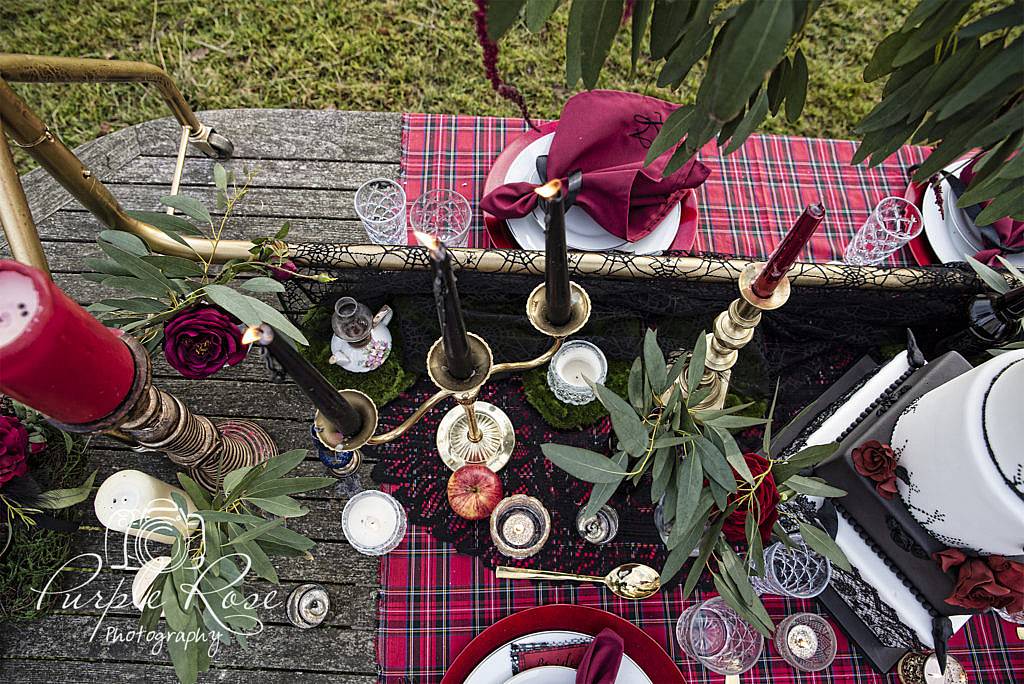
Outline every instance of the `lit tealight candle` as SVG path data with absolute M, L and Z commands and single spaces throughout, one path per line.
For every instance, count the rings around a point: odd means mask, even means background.
M 188 514 L 197 510 L 188 495 L 182 490 L 144 473 L 134 470 L 121 470 L 106 479 L 97 490 L 94 507 L 97 518 L 108 530 L 168 544 L 173 543 L 174 537 L 161 531 L 169 531 L 169 525 L 181 532 L 198 527 L 199 521 L 193 516 L 186 521 L 180 513 L 172 498 L 172 493 L 179 494 L 184 500 Z
M 383 555 L 397 547 L 405 535 L 407 526 L 406 514 L 399 502 L 386 493 L 375 490 L 366 490 L 355 495 L 345 505 L 342 516 L 343 531 L 350 544 L 359 552 L 368 555 Z
M 597 346 L 583 340 L 574 340 L 567 343 L 556 353 L 549 366 L 548 385 L 559 400 L 566 404 L 581 405 L 594 400 L 595 396 L 588 383 L 604 383 L 607 373 L 607 361 L 603 353 Z

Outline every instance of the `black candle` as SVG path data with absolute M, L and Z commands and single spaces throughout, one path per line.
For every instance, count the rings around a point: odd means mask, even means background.
M 315 367 L 292 346 L 283 336 L 277 335 L 271 326 L 264 324 L 258 327 L 249 328 L 242 340 L 248 342 L 254 342 L 267 348 L 268 351 L 320 412 L 339 432 L 348 437 L 355 435 L 362 429 L 362 417 L 338 392 Z
M 547 318 L 552 325 L 561 326 L 567 324 L 571 317 L 571 298 L 569 278 L 565 224 L 565 195 L 561 181 L 555 179 L 535 189 L 545 213 L 545 230 L 546 234 L 545 253 L 545 283 Z
M 430 234 L 416 232 L 416 236 L 420 243 L 428 248 L 434 274 L 433 287 L 439 322 L 442 332 L 442 343 L 448 372 L 454 377 L 460 380 L 466 380 L 472 376 L 474 368 L 471 358 L 468 339 L 462 312 L 460 300 L 451 263 L 451 257 L 443 243 Z

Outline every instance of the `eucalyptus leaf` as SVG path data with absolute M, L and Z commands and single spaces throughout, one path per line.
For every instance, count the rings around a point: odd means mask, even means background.
M 660 578 L 663 585 L 676 575 L 683 565 L 690 557 L 694 549 L 697 545 L 704 530 L 703 525 L 692 525 L 687 535 L 680 539 L 676 546 L 671 549 L 660 574 Z
M 977 274 L 981 280 L 993 290 L 998 293 L 1004 293 L 1009 291 L 1011 287 L 1002 275 L 987 265 L 980 262 L 970 255 L 965 255 L 965 260 Z
M 776 66 L 769 79 L 767 87 L 769 109 L 772 115 L 776 115 L 779 111 L 786 95 L 789 70 L 790 70 L 790 59 L 784 57 Z
M 627 475 L 624 469 L 610 459 L 595 452 L 567 445 L 548 443 L 541 446 L 542 452 L 547 459 L 576 478 L 593 483 L 618 483 Z
M 220 163 L 215 163 L 213 166 L 213 178 L 215 187 L 225 193 L 226 193 L 228 188 L 227 174 L 225 169 Z
M 707 350 L 707 334 L 702 330 L 695 342 L 693 350 L 689 360 L 686 374 L 687 382 L 688 396 L 691 400 L 696 391 L 701 379 L 703 375 Z M 687 405 L 694 405 L 695 402 L 688 401 Z
M 800 522 L 799 526 L 800 534 L 809 547 L 827 558 L 833 563 L 847 572 L 853 571 L 843 551 L 829 535 L 819 528 L 808 523 Z
M 500 0 L 488 2 L 486 15 L 488 36 L 493 40 L 497 41 L 509 30 L 516 21 L 526 0 Z
M 628 396 L 630 403 L 637 412 L 642 412 L 644 408 L 645 397 L 644 392 L 644 384 L 643 363 L 641 357 L 637 357 L 631 366 L 628 378 L 627 389 Z
M 636 68 L 642 48 L 643 38 L 646 32 L 653 6 L 653 0 L 634 0 L 631 21 L 631 72 L 635 74 Z
M 681 462 L 676 469 L 677 477 L 677 509 L 673 527 L 679 527 L 685 530 L 691 525 L 699 507 L 704 475 L 699 450 L 694 448 L 686 450 Z
M 261 276 L 248 279 L 241 283 L 240 288 L 248 291 L 260 293 L 277 293 L 286 291 L 283 283 L 268 277 Z
M 660 395 L 666 389 L 667 366 L 664 355 L 658 344 L 656 332 L 648 330 L 644 337 L 643 348 L 644 367 L 648 379 L 655 393 Z
M 794 55 L 792 63 L 792 70 L 788 73 L 785 105 L 786 117 L 789 122 L 794 122 L 801 116 L 806 98 L 809 77 L 807 62 L 802 49 L 798 48 Z
M 938 113 L 938 120 L 943 120 L 964 109 L 967 105 L 978 101 L 1006 80 L 1020 81 L 1013 76 L 1024 72 L 1024 39 L 1018 38 L 1012 44 L 1001 51 L 987 64 L 973 74 L 968 84 L 949 99 Z
M 204 291 L 211 301 L 235 316 L 245 324 L 251 326 L 259 325 L 265 323 L 294 340 L 304 345 L 308 345 L 308 341 L 302 333 L 278 311 L 258 299 L 242 294 L 224 285 L 212 284 L 204 287 Z
M 268 498 L 264 497 L 248 497 L 245 499 L 246 503 L 254 505 L 271 514 L 287 518 L 300 517 L 308 513 L 308 509 L 302 506 L 296 501 L 289 496 L 280 496 Z
M 240 483 L 252 472 L 255 478 L 254 466 L 249 466 L 236 469 L 226 474 L 223 478 L 223 488 L 226 493 L 230 495 L 234 493 Z
M 683 599 L 687 598 L 692 592 L 705 568 L 709 557 L 714 549 L 716 540 L 718 539 L 725 521 L 735 506 L 731 506 L 719 515 L 715 522 L 707 528 L 702 536 L 699 553 L 686 577 L 683 590 Z
M 246 543 L 257 539 L 268 531 L 283 525 L 285 519 L 278 519 L 267 521 L 255 526 L 236 536 L 226 543 L 225 546 L 240 546 Z
M 528 30 L 534 33 L 540 31 L 558 6 L 561 0 L 526 0 L 525 13 L 525 22 Z
M 145 280 L 131 276 L 111 276 L 102 280 L 102 285 L 131 291 L 133 293 L 154 298 L 161 298 L 166 297 L 168 293 L 168 289 L 162 285 L 150 280 Z
M 768 97 L 766 89 L 761 89 L 754 103 L 747 112 L 732 135 L 730 143 L 725 150 L 725 154 L 730 154 L 740 148 L 746 140 L 764 120 L 768 113 Z
M 799 475 L 793 475 L 785 480 L 785 485 L 799 493 L 811 496 L 830 497 L 841 497 L 846 495 L 846 491 L 832 486 L 817 478 L 806 477 Z
M 169 305 L 158 299 L 147 297 L 135 297 L 137 298 L 119 299 L 114 298 L 103 300 L 100 304 L 106 306 L 108 311 L 116 311 L 118 310 L 144 314 L 160 313 L 168 309 Z
M 135 235 L 125 231 L 108 229 L 100 232 L 99 239 L 115 246 L 130 254 L 137 256 L 144 256 L 149 254 L 149 250 L 145 242 Z
M 38 495 L 33 505 L 38 508 L 53 510 L 68 508 L 84 501 L 90 496 L 97 472 L 94 470 L 82 485 L 75 488 L 57 489 L 46 491 Z
M 587 0 L 587 9 L 580 23 L 580 52 L 581 74 L 586 88 L 591 89 L 597 85 L 598 78 L 621 22 L 624 0 Z
M 868 64 L 865 68 L 863 76 L 865 82 L 872 82 L 890 72 L 892 68 L 892 61 L 908 39 L 908 34 L 899 31 L 888 35 L 877 45 Z
M 154 227 L 166 233 L 196 236 L 203 234 L 198 228 L 188 221 L 180 216 L 168 214 L 164 212 L 140 211 L 134 211 L 130 210 L 126 213 L 131 217 L 137 219 Z
M 675 87 L 684 81 L 693 68 L 707 52 L 712 42 L 714 34 L 714 28 L 706 23 L 694 29 L 692 35 L 688 33 L 685 39 L 679 42 L 666 61 L 659 74 L 657 82 L 660 88 L 671 85 Z
M 679 41 L 687 26 L 687 20 L 695 4 L 693 0 L 655 0 L 651 24 L 650 51 L 652 59 L 659 59 L 667 56 L 672 49 Z
M 686 105 L 677 108 L 669 115 L 649 149 L 645 160 L 645 164 L 650 164 L 666 152 L 676 146 L 685 135 L 695 111 L 692 106 Z
M 723 452 L 718 449 L 716 445 L 703 437 L 698 437 L 694 443 L 696 448 L 701 454 L 701 463 L 706 475 L 728 493 L 736 491 L 737 485 L 733 470 L 729 465 Z
M 766 419 L 746 416 L 730 415 L 722 415 L 703 422 L 708 425 L 712 425 L 719 428 L 730 429 L 741 429 L 765 424 Z
M 203 268 L 193 260 L 174 256 L 152 255 L 142 257 L 143 261 L 152 265 L 171 278 L 202 277 L 204 274 Z
M 273 498 L 273 497 L 303 493 L 331 486 L 337 483 L 337 479 L 333 477 L 290 477 L 266 482 L 254 483 L 245 496 L 250 497 Z
M 581 27 L 586 11 L 586 2 L 571 2 L 566 39 L 565 67 L 566 71 L 566 85 L 570 88 L 575 88 L 581 77 Z
M 168 195 L 160 198 L 161 204 L 171 207 L 198 221 L 212 226 L 213 220 L 208 210 L 196 199 L 183 195 Z
M 293 449 L 271 458 L 262 465 L 262 469 L 254 482 L 261 483 L 282 477 L 296 468 L 302 463 L 308 453 L 307 449 Z
M 648 445 L 648 434 L 641 420 L 634 409 L 627 402 L 603 385 L 594 383 L 592 386 L 600 402 L 609 413 L 616 436 L 626 451 L 634 456 L 639 456 L 646 452 Z
M 592 517 L 609 501 L 621 482 L 621 479 L 613 482 L 606 482 L 594 484 L 589 497 L 588 502 L 584 510 L 584 517 Z M 624 471 L 628 463 L 628 456 L 625 452 L 621 452 L 612 459 L 616 466 Z

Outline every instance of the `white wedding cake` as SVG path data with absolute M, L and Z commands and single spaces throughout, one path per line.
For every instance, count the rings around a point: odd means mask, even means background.
M 968 372 L 927 392 L 902 413 L 893 431 L 891 444 L 906 472 L 906 482 L 898 478 L 898 491 L 913 517 L 936 539 L 950 546 L 990 554 L 1017 556 L 1024 553 L 1024 350 L 1017 350 L 996 356 Z

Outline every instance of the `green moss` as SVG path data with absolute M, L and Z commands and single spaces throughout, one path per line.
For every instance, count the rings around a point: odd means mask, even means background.
M 331 354 L 330 341 L 332 336 L 330 311 L 323 308 L 314 308 L 307 313 L 300 327 L 310 343 L 308 347 L 300 348 L 300 353 L 306 356 L 335 387 L 361 391 L 369 396 L 379 408 L 390 402 L 416 382 L 417 375 L 403 369 L 401 364 L 402 352 L 397 320 L 400 314 L 396 311 L 395 319 L 390 326 L 393 340 L 392 351 L 381 367 L 367 373 L 351 373 L 329 362 Z
M 13 524 L 13 537 L 9 548 L 0 559 L 0 619 L 7 620 L 35 619 L 49 613 L 52 601 L 45 601 L 38 609 L 36 603 L 40 595 L 31 589 L 41 589 L 69 558 L 74 533 L 54 531 L 35 526 L 27 527 L 19 522 Z M 76 436 L 72 438 L 71 450 L 67 449 L 62 434 L 55 429 L 46 428 L 47 448 L 42 452 L 30 457 L 30 473 L 44 490 L 77 487 L 86 479 L 88 463 L 85 454 L 86 439 Z M 50 512 L 55 518 L 77 520 L 82 515 L 75 509 Z
M 531 404 L 551 426 L 561 429 L 577 429 L 591 425 L 603 417 L 608 415 L 601 403 L 596 400 L 581 406 L 568 405 L 559 401 L 548 387 L 546 378 L 547 365 L 527 372 L 522 378 L 527 399 Z M 620 361 L 610 360 L 605 385 L 618 394 L 622 395 L 626 394 L 630 364 Z

